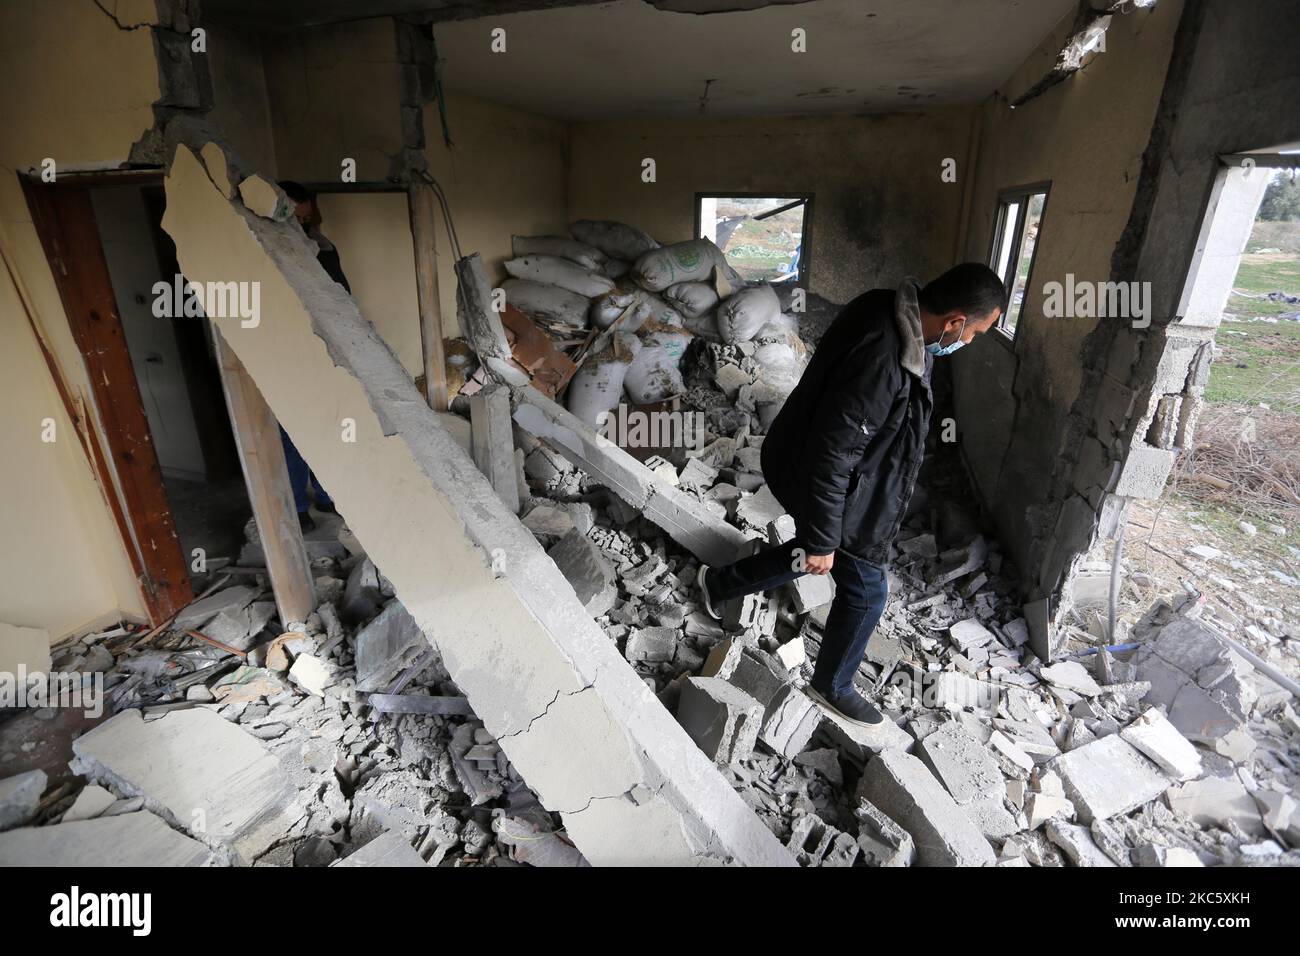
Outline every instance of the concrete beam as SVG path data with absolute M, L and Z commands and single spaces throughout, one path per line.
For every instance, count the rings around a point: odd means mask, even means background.
M 374 560 L 504 751 L 547 808 L 560 812 L 573 841 L 592 864 L 697 864 L 791 865 L 793 860 L 642 682 L 583 608 L 568 582 L 429 408 L 396 358 L 342 288 L 327 279 L 306 236 L 296 226 L 260 218 L 216 189 L 193 150 L 178 147 L 168 177 L 164 228 L 175 241 L 182 270 L 192 282 L 257 282 L 262 321 L 211 316 Z
M 599 434 L 561 406 L 530 387 L 517 389 L 519 402 L 514 414 L 515 424 L 531 438 L 545 443 L 635 508 L 703 562 L 713 566 L 728 564 L 737 558 L 748 543 L 746 536 L 738 529 L 721 520 L 701 506 L 699 501 L 652 472 L 620 447 Z

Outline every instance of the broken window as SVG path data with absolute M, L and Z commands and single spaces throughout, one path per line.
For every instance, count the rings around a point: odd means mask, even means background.
M 1024 301 L 1048 193 L 1048 184 L 1038 184 L 1003 191 L 999 196 L 998 212 L 990 250 L 989 265 L 1001 276 L 1008 291 L 1009 307 L 999 321 L 999 329 L 1009 337 L 1014 337 Z
M 812 197 L 808 195 L 776 197 L 697 194 L 696 236 L 710 239 L 723 251 L 731 265 L 748 281 L 806 284 L 809 258 L 804 241 Z

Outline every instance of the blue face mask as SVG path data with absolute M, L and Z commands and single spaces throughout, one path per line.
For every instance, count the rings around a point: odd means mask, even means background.
M 946 346 L 942 346 L 938 343 L 942 341 L 943 336 L 941 335 L 939 342 L 924 345 L 926 350 L 933 356 L 945 356 L 953 354 L 965 344 L 961 339 L 961 335 L 964 330 L 965 319 L 963 319 L 962 325 L 957 334 L 957 339 L 952 343 Z

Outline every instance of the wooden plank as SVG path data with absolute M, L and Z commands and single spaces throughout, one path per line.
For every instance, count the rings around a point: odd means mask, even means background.
M 305 622 L 315 606 L 314 582 L 297 515 L 277 420 L 239 359 L 225 342 L 219 330 L 212 326 L 214 344 L 232 426 L 282 625 Z
M 436 244 L 436 199 L 430 185 L 411 185 L 408 194 L 409 219 L 413 242 L 416 275 L 423 363 L 428 404 L 436 411 L 447 411 L 449 404 L 440 308 Z
M 94 407 L 102 425 L 114 478 L 104 490 L 110 497 L 120 493 L 128 534 L 125 543 L 140 577 L 141 590 L 151 622 L 157 624 L 188 604 L 193 598 L 187 565 L 180 545 L 114 295 L 88 190 L 72 183 L 44 184 L 24 178 L 22 183 L 76 343 L 84 359 Z M 93 451 L 98 451 L 93 420 L 85 422 Z

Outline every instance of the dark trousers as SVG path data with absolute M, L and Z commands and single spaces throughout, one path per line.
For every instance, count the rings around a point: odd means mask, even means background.
M 333 504 L 331 499 L 292 442 L 285 430 L 281 426 L 280 430 L 290 482 L 293 492 L 296 509 L 301 514 L 308 512 L 310 504 L 308 489 L 309 484 L 314 492 L 314 498 L 318 507 L 327 507 Z
M 888 593 L 888 578 L 885 568 L 839 551 L 835 555 L 831 573 L 836 585 L 836 594 L 829 613 L 811 684 L 822 695 L 833 698 L 852 690 L 852 677 L 862 661 L 867 645 L 883 611 Z M 774 589 L 803 575 L 803 561 L 806 550 L 797 539 L 786 544 L 766 549 L 725 567 L 713 569 L 709 576 L 710 592 L 716 604 L 754 592 Z

